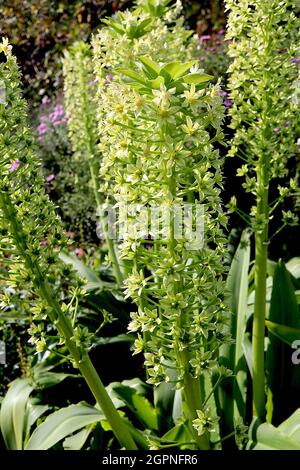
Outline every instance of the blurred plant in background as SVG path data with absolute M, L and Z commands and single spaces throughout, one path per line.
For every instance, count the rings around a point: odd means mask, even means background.
M 41 105 L 34 119 L 37 137 L 37 146 L 39 155 L 41 159 L 47 191 L 50 197 L 58 206 L 67 231 L 76 232 L 77 238 L 81 243 L 95 240 L 95 211 L 92 190 L 89 185 L 89 175 L 83 162 L 78 159 L 74 159 L 70 143 L 68 138 L 67 121 L 61 95 L 56 96 L 51 99 L 45 96 Z
M 36 102 L 38 97 L 41 97 L 55 89 L 61 88 L 61 65 L 60 58 L 63 48 L 77 39 L 87 39 L 94 28 L 99 26 L 101 17 L 113 14 L 120 7 L 129 2 L 117 0 L 113 1 L 99 0 L 76 0 L 71 2 L 58 0 L 51 1 L 43 0 L 22 1 L 18 0 L 0 1 L 0 17 L 6 19 L 0 23 L 0 35 L 8 37 L 13 46 L 23 72 L 26 96 Z

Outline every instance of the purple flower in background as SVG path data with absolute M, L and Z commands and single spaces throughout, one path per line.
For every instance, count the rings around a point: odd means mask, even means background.
M 298 58 L 293 58 L 290 60 L 291 64 L 298 63 L 300 63 L 300 57 L 296 57 Z
M 44 246 L 42 247 L 48 246 L 49 243 L 48 240 L 43 240 L 40 242 L 40 246 Z
M 62 121 L 59 120 L 57 121 L 52 122 L 53 126 L 57 126 L 61 124 Z
M 227 98 L 224 100 L 224 106 L 227 108 L 231 108 L 233 104 L 231 100 Z
M 200 41 L 207 41 L 212 39 L 212 36 L 210 35 L 203 35 L 201 36 L 200 37 Z
M 64 114 L 64 109 L 63 105 L 59 104 L 57 104 L 54 109 L 54 112 L 58 114 L 56 115 L 60 115 Z
M 38 127 L 37 129 L 38 131 L 39 136 L 41 136 L 45 134 L 48 128 L 46 124 L 43 121 Z
M 274 133 L 278 134 L 280 132 L 280 128 L 276 127 L 275 129 L 274 127 Z
M 220 35 L 224 35 L 226 31 L 224 30 L 226 29 L 222 29 L 218 31 L 217 34 Z
M 49 119 L 51 122 L 52 124 L 55 120 L 56 122 L 56 120 L 58 117 L 57 113 L 54 112 L 50 113 L 49 118 Z
M 228 93 L 226 91 L 222 90 L 219 91 L 219 96 L 224 97 L 226 97 Z
M 53 125 L 57 125 L 61 123 L 61 119 L 64 115 L 64 109 L 63 105 L 59 104 L 58 103 L 55 107 L 53 112 L 49 114 L 49 119 Z
M 288 127 L 291 123 L 292 122 L 288 120 L 284 122 L 285 127 Z
M 67 123 L 68 122 L 68 118 L 65 116 L 64 116 L 61 121 L 61 123 Z
M 45 105 L 51 103 L 51 99 L 46 95 L 42 98 L 42 104 Z
M 111 81 L 112 82 L 114 78 L 113 77 L 111 74 L 107 73 L 106 75 L 106 79 L 105 84 L 107 87 Z
M 46 177 L 46 181 L 49 183 L 53 181 L 55 179 L 55 175 L 52 174 Z
M 9 170 L 10 172 L 11 173 L 15 171 L 19 168 L 20 164 L 20 161 L 19 160 L 15 160 L 12 164 Z

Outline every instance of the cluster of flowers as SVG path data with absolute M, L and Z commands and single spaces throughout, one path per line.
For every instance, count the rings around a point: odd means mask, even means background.
M 130 329 L 138 332 L 135 352 L 144 352 L 150 383 L 157 384 L 164 380 L 174 381 L 181 387 L 187 376 L 199 377 L 216 358 L 219 344 L 229 340 L 224 329 L 226 318 L 223 300 L 224 288 L 222 277 L 224 270 L 224 239 L 221 227 L 227 223 L 222 211 L 219 197 L 222 185 L 221 167 L 223 162 L 212 142 L 222 140 L 221 123 L 224 115 L 220 87 L 207 84 L 210 77 L 204 74 L 195 61 L 188 63 L 182 61 L 195 51 L 194 37 L 187 45 L 188 36 L 178 19 L 173 30 L 166 25 L 163 17 L 155 17 L 150 31 L 134 38 L 119 32 L 128 25 L 142 24 L 134 11 L 124 18 L 119 17 L 117 26 L 111 20 L 106 28 L 102 29 L 94 40 L 95 69 L 99 90 L 98 100 L 100 144 L 102 159 L 100 171 L 103 192 L 122 212 L 124 201 L 144 207 L 156 206 L 170 208 L 190 201 L 204 206 L 204 246 L 194 251 L 186 248 L 186 239 L 176 240 L 172 235 L 166 240 L 151 240 L 133 236 L 134 229 L 123 232 L 124 240 L 120 247 L 121 256 L 125 259 L 128 272 L 125 281 L 127 293 L 138 305 L 138 312 L 133 313 Z M 106 75 L 111 69 L 115 79 L 108 81 Z M 136 218 L 129 218 L 127 228 L 136 223 Z
M 33 312 L 33 321 L 39 323 L 39 335 L 33 339 L 40 351 L 46 345 L 46 334 L 44 322 L 48 314 L 54 321 L 56 313 L 42 300 L 46 289 L 51 288 L 53 293 L 53 305 L 60 299 L 64 299 L 65 294 L 60 277 L 67 279 L 70 272 L 57 257 L 61 248 L 68 244 L 61 224 L 55 212 L 55 208 L 45 193 L 44 182 L 38 159 L 34 152 L 34 138 L 27 124 L 26 105 L 21 93 L 20 82 L 20 74 L 15 58 L 7 41 L 3 40 L 0 44 L 0 53 L 5 55 L 5 60 L 0 63 L 0 81 L 5 84 L 6 94 L 6 101 L 0 104 L 0 129 L 2 138 L 0 144 L 0 166 L 1 170 L 0 193 L 0 247 L 1 259 L 7 259 L 7 285 L 18 290 L 35 288 L 43 294 L 35 303 L 35 309 L 30 305 L 29 310 Z
M 50 114 L 44 114 L 40 116 L 40 121 L 37 127 L 38 137 L 40 140 L 49 130 L 53 129 L 53 126 L 56 127 L 67 123 L 67 118 L 65 114 L 64 108 L 62 104 L 56 104 Z M 52 101 L 48 97 L 43 97 L 42 104 L 48 104 Z
M 226 0 L 226 6 L 230 12 L 227 37 L 230 41 L 229 52 L 232 62 L 229 68 L 229 81 L 230 97 L 234 103 L 230 111 L 232 128 L 236 130 L 229 156 L 237 155 L 244 161 L 237 175 L 245 178 L 244 189 L 259 199 L 257 180 L 263 169 L 266 187 L 273 178 L 282 178 L 288 175 L 288 161 L 297 151 L 297 140 L 299 136 L 299 78 L 299 46 L 294 37 L 295 31 L 299 31 L 299 19 L 295 13 L 297 9 L 297 1 L 293 0 L 281 1 L 263 0 L 256 5 L 232 0 Z M 296 179 L 291 177 L 290 184 L 284 188 L 278 185 L 279 201 L 294 193 L 298 186 Z M 252 206 L 251 215 L 254 226 L 264 223 L 257 214 L 256 207 Z M 297 218 L 289 212 L 283 214 L 283 222 L 297 223 Z M 233 197 L 231 210 L 235 210 L 236 202 Z

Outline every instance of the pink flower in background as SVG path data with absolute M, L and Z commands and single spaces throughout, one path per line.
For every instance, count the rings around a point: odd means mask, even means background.
M 56 115 L 60 115 L 64 114 L 64 109 L 63 105 L 59 104 L 57 104 L 54 109 L 54 112 L 58 114 Z
M 75 236 L 75 232 L 70 231 L 66 231 L 68 232 L 65 232 L 65 235 L 68 237 L 74 237 Z
M 274 133 L 278 134 L 280 132 L 280 128 L 279 127 L 275 127 L 277 128 L 274 128 Z
M 212 39 L 212 36 L 210 35 L 203 35 L 201 36 L 200 37 L 200 41 L 207 41 Z
M 53 112 L 49 115 L 49 119 L 54 126 L 58 125 L 61 123 L 61 119 L 64 115 L 64 109 L 63 105 L 59 104 L 57 104 L 54 108 Z
M 20 164 L 20 161 L 19 160 L 15 160 L 12 164 L 9 171 L 10 171 L 10 173 L 14 172 L 15 171 L 19 168 Z
M 51 99 L 46 95 L 42 98 L 42 104 L 45 105 L 51 103 Z
M 41 136 L 45 134 L 48 128 L 47 123 L 46 125 L 43 121 L 41 124 L 39 124 L 38 128 L 37 128 L 39 136 Z
M 55 175 L 52 174 L 46 177 L 46 181 L 49 183 L 53 181 L 55 179 Z
M 40 242 L 40 246 L 44 246 L 42 247 L 48 246 L 49 243 L 48 240 L 43 240 Z
M 220 95 L 218 96 L 225 97 L 226 97 L 228 93 L 226 91 L 222 90 L 220 90 L 218 94 Z
M 225 29 L 222 29 L 218 31 L 217 34 L 220 35 L 224 35 L 226 31 Z
M 51 122 L 52 123 L 54 123 L 57 119 L 59 116 L 55 111 L 51 113 L 50 112 L 49 119 Z
M 76 256 L 79 257 L 83 257 L 84 255 L 84 250 L 81 248 L 76 248 L 75 251 Z

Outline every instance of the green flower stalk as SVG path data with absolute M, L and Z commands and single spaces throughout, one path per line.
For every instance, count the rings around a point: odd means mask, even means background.
M 73 163 L 81 164 L 89 171 L 97 209 L 97 214 L 101 216 L 101 196 L 99 190 L 99 180 L 98 178 L 100 159 L 99 149 L 97 145 L 98 141 L 97 129 L 95 91 L 95 84 L 90 46 L 82 42 L 78 42 L 71 47 L 65 54 L 63 62 L 64 86 L 64 93 L 66 109 L 66 113 L 68 120 L 69 135 L 76 161 Z M 123 281 L 123 275 L 119 263 L 113 241 L 109 238 L 105 232 L 105 225 L 100 221 L 103 229 L 105 240 L 107 243 L 110 262 L 111 262 L 117 283 L 121 285 Z
M 45 193 L 38 160 L 35 155 L 33 137 L 27 125 L 26 106 L 21 94 L 20 81 L 20 74 L 9 43 L 4 39 L 0 45 L 1 60 L 0 69 L 0 81 L 3 92 L 0 107 L 0 166 L 1 170 L 0 191 L 0 208 L 1 254 L 8 263 L 4 274 L 14 286 L 30 285 L 40 300 L 40 308 L 33 320 L 49 319 L 56 328 L 62 343 L 67 346 L 75 366 L 79 369 L 86 382 L 110 424 L 113 431 L 122 446 L 128 449 L 136 449 L 135 443 L 126 424 L 115 408 L 88 356 L 87 349 L 81 335 L 82 331 L 79 326 L 73 327 L 68 312 L 63 303 L 65 295 L 62 284 L 57 277 L 57 271 L 60 266 L 58 256 L 61 249 L 66 243 L 60 222 L 55 213 L 54 207 Z
M 270 188 L 277 189 L 273 180 L 288 176 L 288 160 L 295 154 L 297 137 L 299 130 L 299 104 L 295 98 L 298 73 L 297 66 L 299 59 L 299 47 L 297 35 L 299 31 L 299 18 L 296 17 L 298 0 L 277 1 L 273 0 L 262 0 L 258 2 L 251 2 L 247 0 L 226 0 L 226 6 L 229 11 L 227 38 L 231 40 L 228 53 L 233 60 L 229 68 L 229 84 L 233 106 L 230 112 L 232 119 L 231 125 L 235 132 L 229 156 L 237 155 L 242 159 L 243 165 L 238 171 L 238 176 L 246 178 L 243 187 L 254 196 L 255 200 L 249 219 L 255 235 L 255 304 L 253 328 L 253 400 L 254 414 L 263 420 L 265 413 L 264 335 L 265 328 L 267 260 L 269 239 L 269 222 L 274 212 L 283 200 L 297 189 L 297 181 L 292 177 L 289 187 L 277 186 L 278 196 L 274 202 L 270 200 Z M 282 228 L 288 224 L 297 224 L 297 217 L 289 211 L 283 212 Z M 236 210 L 236 199 L 231 198 L 231 210 Z
M 103 161 L 110 168 L 101 167 L 102 178 L 106 178 L 109 195 L 119 210 L 119 220 L 123 226 L 120 250 L 122 257 L 132 263 L 132 269 L 125 281 L 126 293 L 138 304 L 138 312 L 133 313 L 129 329 L 138 333 L 135 353 L 144 351 L 149 383 L 157 385 L 163 381 L 174 383 L 182 390 L 186 417 L 194 433 L 198 448 L 209 449 L 209 432 L 197 434 L 199 414 L 206 405 L 200 384 L 203 377 L 216 363 L 219 345 L 230 340 L 223 329 L 226 322 L 223 281 L 225 248 L 226 243 L 222 229 L 226 224 L 219 197 L 222 186 L 222 160 L 213 143 L 222 140 L 221 124 L 223 117 L 223 108 L 218 86 L 207 86 L 211 77 L 198 70 L 196 61 L 185 63 L 179 62 L 160 65 L 143 56 L 135 69 L 119 69 L 113 82 L 103 95 L 103 106 L 107 113 L 103 115 L 102 140 L 106 134 L 106 144 L 103 148 Z M 186 228 L 176 215 L 186 207 L 192 207 L 191 226 Z M 203 226 L 197 227 L 196 210 L 203 207 Z M 203 229 L 202 239 L 193 238 L 192 234 L 200 235 Z M 118 96 L 118 102 L 114 102 L 114 96 Z
M 103 201 L 109 204 L 114 200 L 110 197 L 111 191 L 109 187 L 117 184 L 110 174 L 110 170 L 116 157 L 114 153 L 109 152 L 110 141 L 115 131 L 114 122 L 107 117 L 116 110 L 118 110 L 118 117 L 122 116 L 122 91 L 115 87 L 114 76 L 118 67 L 132 67 L 136 59 L 141 56 L 147 55 L 157 61 L 182 60 L 191 58 L 195 50 L 197 42 L 195 37 L 191 37 L 192 33 L 184 28 L 183 24 L 184 18 L 179 16 L 182 10 L 181 1 L 174 2 L 167 0 L 139 0 L 135 9 L 118 12 L 117 16 L 104 21 L 107 26 L 101 29 L 94 37 L 92 42 L 94 62 L 94 67 L 97 91 L 97 112 L 99 143 L 99 151 L 101 155 L 100 175 L 101 179 L 100 189 Z M 124 262 L 123 268 L 124 276 L 128 272 L 130 263 Z M 105 220 L 105 204 L 103 204 L 101 214 Z M 118 167 L 121 172 L 120 161 Z M 103 231 L 108 230 L 105 226 Z

